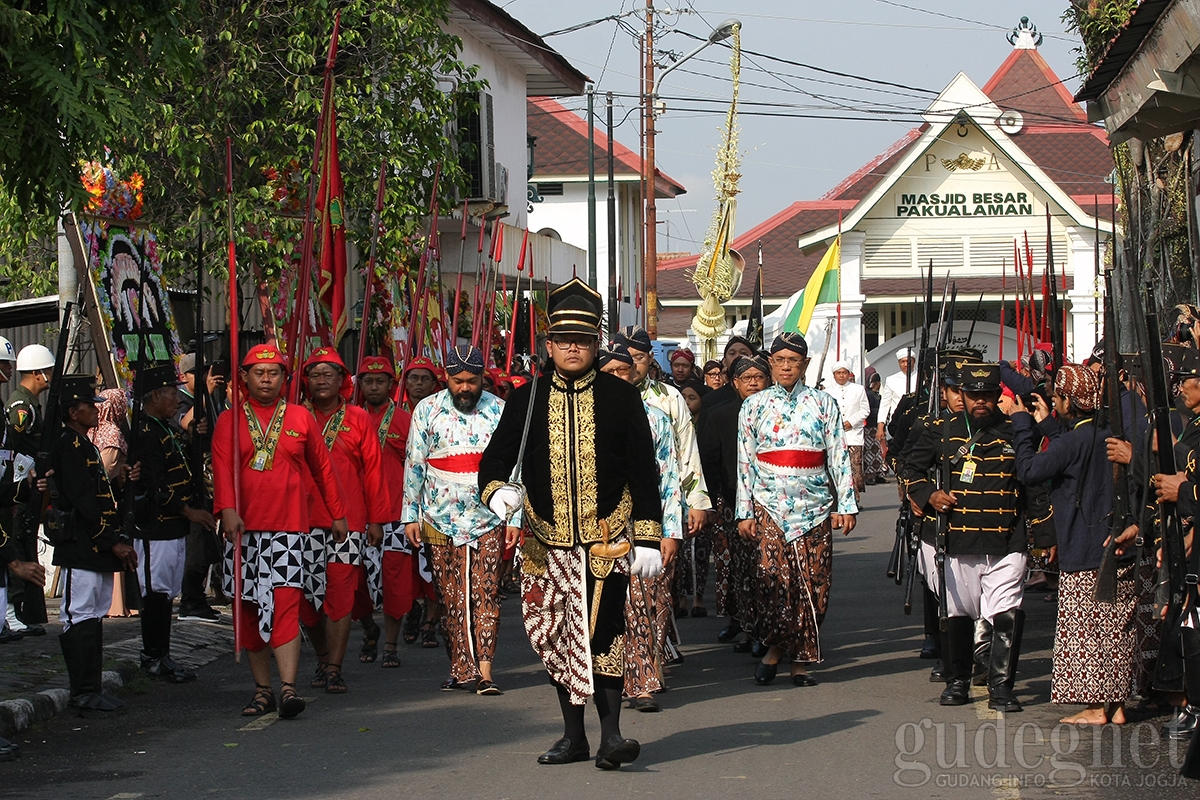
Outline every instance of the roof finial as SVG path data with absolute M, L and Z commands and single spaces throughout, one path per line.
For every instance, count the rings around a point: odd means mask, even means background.
M 1006 38 L 1015 49 L 1037 49 L 1043 41 L 1043 37 L 1038 31 L 1035 25 L 1030 22 L 1028 17 L 1023 16 L 1018 24 Z

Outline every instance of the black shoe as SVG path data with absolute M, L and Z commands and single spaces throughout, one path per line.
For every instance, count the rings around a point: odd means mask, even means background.
M 631 699 L 630 707 L 639 712 L 658 712 L 661 710 L 658 701 L 651 697 L 636 697 Z
M 940 659 L 939 659 L 937 664 L 932 668 L 929 679 L 933 683 L 946 683 L 947 677 L 943 665 Z
M 924 643 L 920 651 L 919 658 L 929 660 L 940 658 L 941 656 L 938 638 L 931 635 L 926 635 Z
M 776 676 L 778 667 L 778 663 L 770 664 L 760 661 L 755 668 L 754 677 L 756 685 L 767 685 L 773 682 Z
M 37 637 L 46 635 L 46 629 L 41 624 L 27 624 L 21 633 L 25 636 L 30 637 Z
M 700 606 L 696 606 L 691 609 L 691 617 L 696 618 L 707 617 L 707 608 Z
M 1177 717 L 1163 726 L 1163 733 L 1168 739 L 1176 741 L 1186 741 L 1191 739 L 1200 725 L 1200 706 L 1194 705 L 1188 705 L 1181 709 Z
M 573 744 L 570 739 L 564 737 L 553 744 L 550 749 L 537 758 L 537 763 L 547 765 L 556 765 L 574 763 L 588 760 L 590 756 L 590 747 L 586 738 L 577 745 Z
M 179 613 L 178 620 L 185 621 L 220 622 L 222 614 L 211 607 L 205 606 L 197 608 L 181 609 Z
M 636 760 L 640 754 L 640 743 L 636 740 L 622 738 L 618 735 L 614 735 L 604 742 L 597 751 L 595 762 L 596 768 L 604 770 L 616 770 L 624 763 L 630 763 Z
M 12 761 L 20 757 L 20 749 L 18 745 L 0 737 L 0 762 Z
M 806 673 L 799 673 L 791 676 L 792 683 L 798 687 L 810 687 L 818 685 L 818 681 L 810 675 Z
M 0 644 L 14 643 L 23 639 L 25 634 L 22 632 L 16 632 L 6 627 L 0 630 Z
M 441 683 L 440 688 L 443 691 L 466 690 L 474 690 L 477 685 L 473 682 L 461 682 L 451 678 L 450 678 Z
M 717 634 L 717 640 L 720 642 L 726 642 L 731 641 L 737 637 L 742 631 L 742 625 L 736 620 L 731 620 L 728 625 Z
M 495 683 L 489 680 L 481 680 L 478 683 L 475 689 L 476 694 L 482 696 L 498 696 L 504 694 Z
M 674 617 L 677 619 L 689 616 L 688 615 L 688 610 L 683 607 L 678 607 L 674 609 Z
M 969 682 L 961 680 L 953 680 L 946 683 L 946 688 L 941 695 L 939 702 L 941 706 L 960 706 L 969 703 Z
M 750 652 L 753 657 L 761 659 L 768 653 L 769 648 L 761 642 L 755 640 L 752 644 Z
M 737 642 L 732 647 L 733 652 L 743 654 L 751 652 L 752 646 L 752 642 L 748 640 Z

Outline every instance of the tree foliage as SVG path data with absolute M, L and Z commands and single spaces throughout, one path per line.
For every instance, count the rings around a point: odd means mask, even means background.
M 223 240 L 226 213 L 225 176 L 225 138 L 232 137 L 234 156 L 234 217 L 239 249 L 270 274 L 288 262 L 298 239 L 322 95 L 324 63 L 336 11 L 341 11 L 341 31 L 334 75 L 340 158 L 346 190 L 348 236 L 366 250 L 379 164 L 388 163 L 387 189 L 380 250 L 384 262 L 400 251 L 419 230 L 419 220 L 428 207 L 434 165 L 442 164 L 443 189 L 460 179 L 449 128 L 460 107 L 479 92 L 473 69 L 457 61 L 458 41 L 439 27 L 446 13 L 446 0 L 352 0 L 297 3 L 292 0 L 263 0 L 240 3 L 198 0 L 202 12 L 190 30 L 198 66 L 185 82 L 164 85 L 130 149 L 131 160 L 147 174 L 146 216 L 164 233 L 164 263 L 170 266 L 190 254 L 199 214 L 208 219 L 211 238 Z
M 1128 21 L 1139 0 L 1071 0 L 1071 4 L 1062 16 L 1069 32 L 1077 33 L 1082 41 L 1082 46 L 1075 49 L 1077 55 L 1076 64 L 1079 72 L 1085 75 L 1090 73 L 1106 49 L 1109 43 Z
M 0 67 L 9 70 L 0 97 L 7 113 L 0 125 L 0 274 L 28 275 L 53 264 L 55 216 L 60 196 L 81 201 L 80 160 L 102 158 L 117 162 L 123 175 L 138 170 L 145 178 L 145 220 L 158 232 L 164 269 L 170 277 L 189 267 L 202 220 L 212 273 L 224 272 L 226 136 L 234 141 L 233 210 L 239 254 L 271 275 L 290 261 L 298 242 L 322 92 L 324 64 L 335 13 L 341 11 L 341 33 L 334 75 L 341 163 L 345 183 L 348 235 L 365 253 L 380 163 L 387 162 L 387 192 L 379 253 L 381 266 L 406 260 L 429 202 L 434 166 L 442 166 L 442 198 L 462 180 L 449 125 L 482 89 L 474 70 L 458 61 L 459 41 L 440 27 L 448 12 L 447 0 L 256 0 L 152 0 L 121 2 L 118 14 L 100 3 L 74 0 L 35 3 L 0 0 Z M 0 296 L 30 296 L 29 283 L 12 279 Z M 28 98 L 7 89 L 19 85 Z

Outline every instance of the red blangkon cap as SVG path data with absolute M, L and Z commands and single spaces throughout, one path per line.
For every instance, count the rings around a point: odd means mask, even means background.
M 278 364 L 287 372 L 287 363 L 279 348 L 273 345 L 260 344 L 251 348 L 247 353 L 241 365 L 244 370 L 258 364 Z
M 397 377 L 392 363 L 390 359 L 380 356 L 367 356 L 359 363 L 357 374 L 360 376 L 368 374 L 384 374 L 388 375 L 394 379 Z

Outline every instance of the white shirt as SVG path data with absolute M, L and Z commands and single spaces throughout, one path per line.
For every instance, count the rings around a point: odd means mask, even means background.
M 849 381 L 845 385 L 840 385 L 835 381 L 828 388 L 828 393 L 837 400 L 843 423 L 849 423 L 852 427 L 843 433 L 847 446 L 862 446 L 864 442 L 864 428 L 865 422 L 870 413 L 870 407 L 865 388 L 859 384 Z
M 880 396 L 880 406 L 878 419 L 881 424 L 885 424 L 890 421 L 891 417 L 903 396 L 909 393 L 910 389 L 909 382 L 911 377 L 902 372 L 897 372 L 884 380 Z M 916 389 L 917 376 L 911 376 L 912 390 Z

